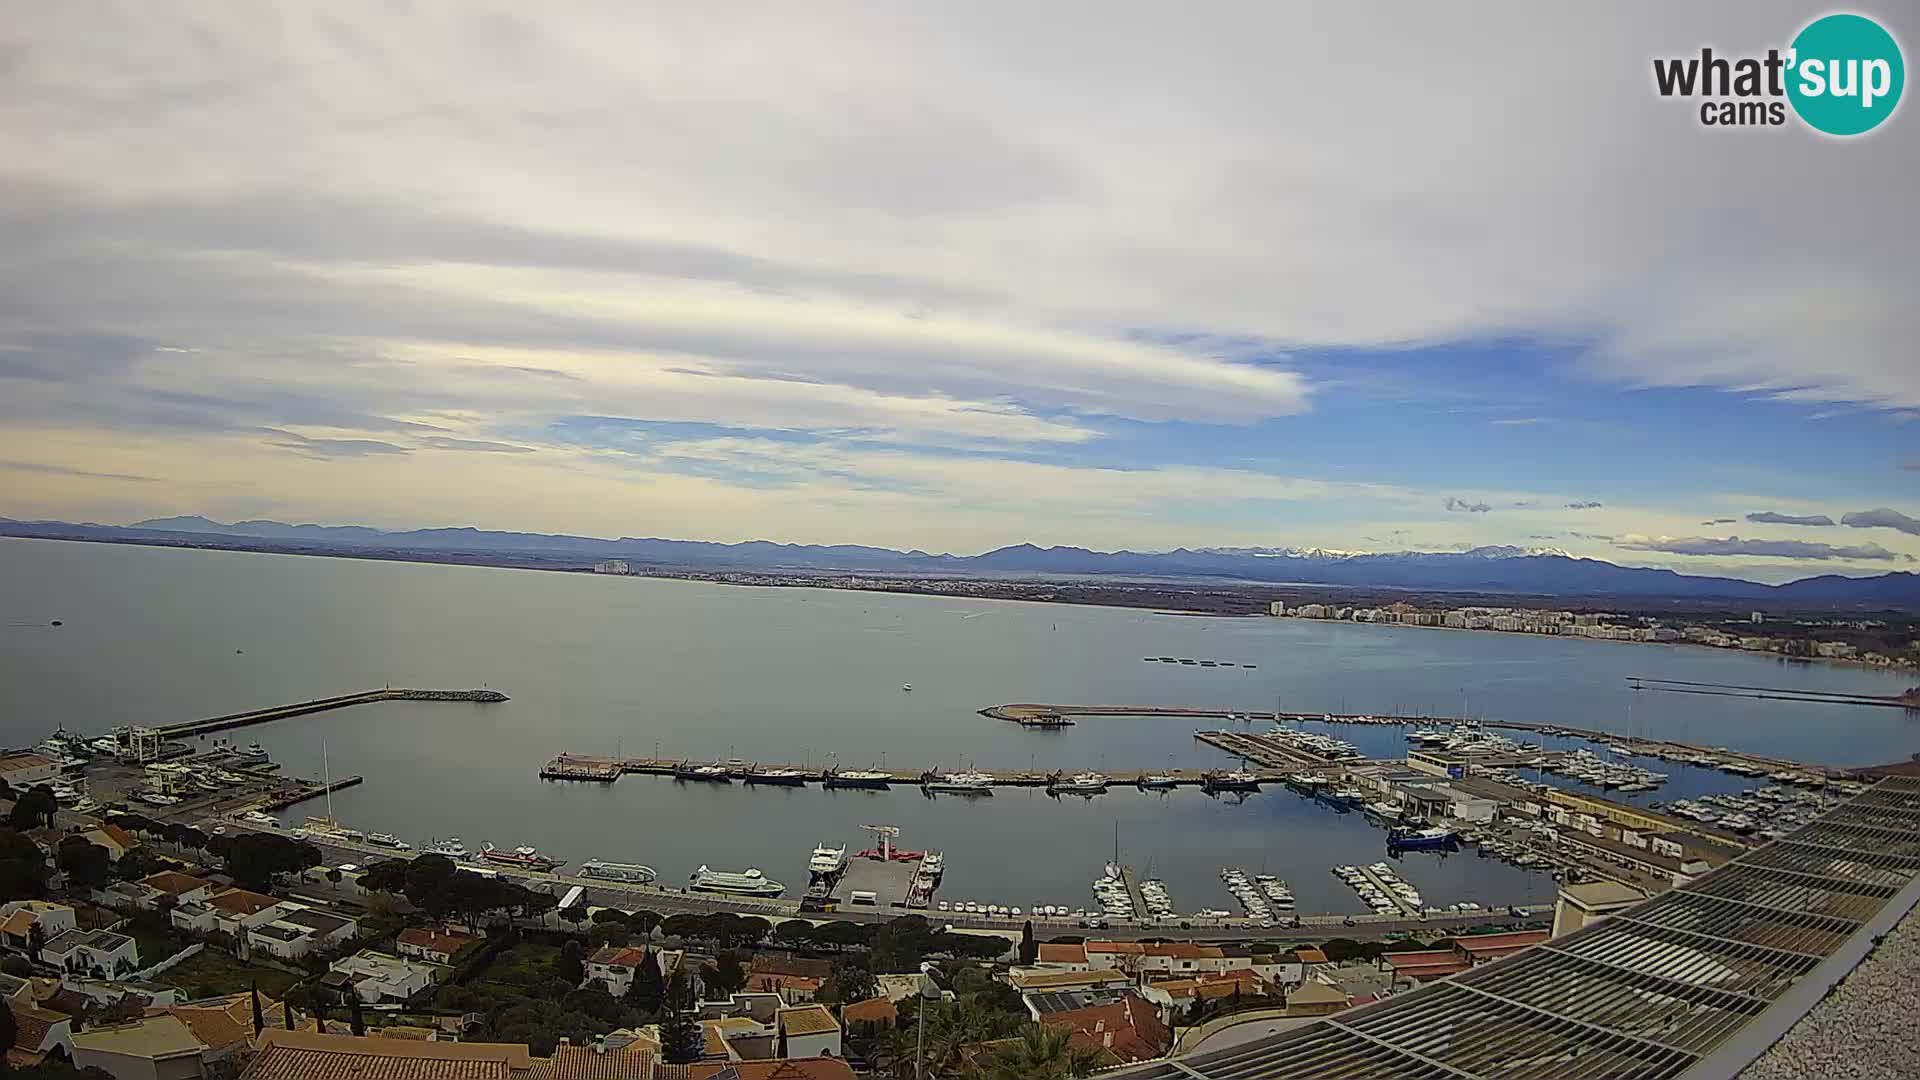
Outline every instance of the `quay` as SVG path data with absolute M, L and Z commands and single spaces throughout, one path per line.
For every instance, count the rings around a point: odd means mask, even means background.
M 251 807 L 262 812 L 274 812 L 351 787 L 361 784 L 364 777 L 353 775 L 334 780 L 330 783 L 319 783 L 303 782 L 299 788 L 293 791 L 271 796 Z
M 465 690 L 431 690 L 388 687 L 338 696 L 276 706 L 157 727 L 153 729 L 163 738 L 194 736 L 299 716 L 385 701 L 452 701 L 495 703 L 509 700 L 508 695 L 489 689 Z
M 1309 722 L 1449 728 L 1455 725 L 1525 732 L 1537 735 L 1578 737 L 1589 741 L 1622 746 L 1634 755 L 1677 760 L 1702 755 L 1766 768 L 1770 772 L 1786 769 L 1835 778 L 1850 777 L 1850 770 L 1677 741 L 1636 737 L 1599 730 L 1550 723 L 1424 715 L 1306 712 L 1155 706 L 1016 703 L 997 705 L 980 710 L 982 716 L 1025 725 L 1033 719 L 1050 717 L 1069 721 L 1077 717 L 1106 717 L 1135 716 L 1238 721 Z
M 881 790 L 897 787 L 917 789 L 940 774 L 937 770 L 861 770 L 879 775 L 857 783 L 840 777 L 843 770 L 785 763 L 750 763 L 650 757 L 620 758 L 562 753 L 547 761 L 538 772 L 542 779 L 596 782 L 611 782 L 629 774 L 666 776 L 690 783 L 774 783 L 757 779 L 767 773 L 782 772 L 781 786 L 819 785 L 824 787 Z M 1110 788 L 1136 788 L 1149 776 L 1165 776 L 1174 786 L 1206 788 L 1211 772 L 1190 770 L 1132 769 L 1106 773 Z M 1063 772 L 999 771 L 974 769 L 991 777 L 993 786 L 1044 788 L 1064 779 Z M 1282 783 L 1290 769 L 1254 770 L 1254 777 L 1261 783 Z M 1247 737 L 1235 732 L 1208 732 L 1205 736 Z M 708 770 L 704 775 L 693 775 L 694 770 Z M 1237 756 L 1241 751 L 1222 745 Z M 1324 763 L 1329 759 L 1314 758 L 1315 763 Z

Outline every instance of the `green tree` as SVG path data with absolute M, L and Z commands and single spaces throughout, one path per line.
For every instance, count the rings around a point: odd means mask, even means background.
M 55 856 L 56 864 L 71 885 L 87 891 L 103 888 L 113 879 L 113 871 L 111 855 L 106 848 L 92 843 L 81 836 L 74 835 L 63 838 L 57 846 Z
M 279 876 L 321 864 L 321 853 L 315 845 L 270 833 L 247 833 L 235 839 L 225 858 L 226 869 L 241 886 L 261 891 L 269 890 Z
M 841 1005 L 870 999 L 878 994 L 878 985 L 873 973 L 861 960 L 849 958 L 835 964 L 830 982 L 823 989 L 830 1000 Z
M 18 795 L 9 816 L 9 825 L 16 830 L 24 831 L 41 827 L 52 827 L 54 814 L 59 806 L 49 786 L 37 785 Z
M 790 947 L 804 947 L 813 941 L 815 928 L 810 921 L 802 919 L 794 919 L 781 922 L 774 928 L 774 937 L 780 944 Z
M 665 987 L 659 963 L 657 950 L 649 947 L 645 958 L 636 970 L 635 976 L 626 994 L 626 1003 L 646 1014 L 654 1014 L 661 1010 Z
M 408 882 L 409 860 L 401 859 L 384 859 L 369 866 L 362 872 L 361 885 L 370 891 L 394 894 L 404 894 Z
M 1040 1024 L 1030 1024 L 1022 1030 L 1018 1040 L 995 1051 L 980 1067 L 980 1073 L 989 1080 L 1066 1080 L 1090 1076 L 1100 1064 L 1101 1052 L 1095 1048 L 1074 1046 L 1070 1041 L 1072 1029 L 1066 1026 L 1052 1027 Z
M 135 848 L 123 853 L 118 861 L 113 864 L 114 874 L 122 881 L 136 881 L 156 871 L 152 860 L 143 848 Z
M 733 950 L 719 952 L 714 963 L 703 966 L 702 981 L 711 996 L 729 995 L 744 988 L 748 978 L 748 972 L 740 953 Z
M 574 939 L 568 939 L 561 947 L 555 966 L 555 970 L 559 978 L 571 985 L 577 986 L 585 977 L 584 950 L 580 942 Z
M 663 995 L 659 1027 L 662 1056 L 668 1064 L 690 1064 L 699 1060 L 704 1054 L 704 1033 L 693 1009 L 693 994 L 686 972 L 683 966 L 675 971 Z
M 617 948 L 624 947 L 630 942 L 631 930 L 624 922 L 613 921 L 600 923 L 592 927 L 588 935 L 588 941 L 597 946 L 605 945 Z
M 45 893 L 48 868 L 42 850 L 30 839 L 12 828 L 0 828 L 0 899 L 25 899 L 42 897 Z
M 18 1035 L 17 1021 L 10 1007 L 0 1003 L 0 1045 L 9 1049 L 13 1047 Z M 4 1062 L 0 1062 L 0 1068 L 5 1068 Z
M 351 1035 L 364 1036 L 366 1032 L 361 999 L 357 991 L 349 990 L 348 994 Z

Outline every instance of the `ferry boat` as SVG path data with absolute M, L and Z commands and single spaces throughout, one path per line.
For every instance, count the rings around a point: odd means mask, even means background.
M 1095 772 L 1081 772 L 1069 777 L 1056 776 L 1049 781 L 1047 789 L 1050 794 L 1064 793 L 1089 795 L 1106 793 L 1110 778 L 1103 774 Z
M 993 796 L 994 778 L 992 774 L 978 771 L 962 771 L 948 774 L 930 776 L 922 785 L 926 791 L 973 795 Z
M 824 781 L 826 788 L 887 789 L 893 780 L 892 773 L 877 770 L 863 769 L 846 770 L 832 769 L 825 772 Z
M 745 772 L 744 781 L 750 785 L 803 786 L 807 776 L 802 770 L 787 768 L 777 768 L 764 770 L 752 770 Z
M 751 868 L 741 872 L 716 871 L 703 864 L 690 878 L 690 888 L 695 891 L 724 893 L 747 896 L 776 897 L 784 892 L 784 884 L 765 877 L 759 869 Z
M 452 859 L 464 859 L 469 856 L 469 852 L 459 837 L 453 837 L 446 840 L 436 840 L 423 850 L 423 854 L 432 855 L 438 855 Z
M 381 832 L 371 832 L 366 835 L 366 843 L 399 850 L 410 850 L 410 845 L 392 834 Z
M 1432 849 L 1452 847 L 1457 843 L 1458 835 L 1455 830 L 1437 826 L 1413 830 L 1394 830 L 1389 833 L 1388 842 L 1390 847 L 1402 849 Z
M 847 860 L 847 850 L 845 845 L 836 848 L 823 843 L 813 850 L 809 863 L 809 872 L 814 875 L 829 875 L 838 873 L 846 868 Z
M 498 849 L 488 842 L 481 850 L 480 857 L 488 861 L 536 872 L 550 872 L 565 864 L 565 860 L 556 859 L 546 856 L 529 846 L 521 846 L 509 851 Z
M 718 763 L 695 766 L 687 762 L 683 762 L 674 768 L 673 775 L 676 780 L 687 780 L 718 783 L 731 783 L 732 778 L 727 767 Z
M 581 876 L 598 879 L 631 883 L 645 884 L 654 881 L 658 875 L 652 867 L 641 864 L 622 863 L 597 860 L 589 860 L 581 865 L 579 872 Z

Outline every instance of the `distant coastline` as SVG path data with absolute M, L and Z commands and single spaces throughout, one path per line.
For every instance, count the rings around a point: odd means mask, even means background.
M 1444 595 L 1454 602 L 1482 597 L 1506 603 L 1525 598 L 1548 600 L 1571 608 L 1640 613 L 1632 598 L 1524 596 L 1379 587 L 1371 589 L 1306 584 L 1287 586 L 1258 582 L 1187 583 L 1078 577 L 935 577 L 821 569 L 762 571 L 637 565 L 624 574 L 595 573 L 595 564 L 575 557 L 529 553 L 431 551 L 275 542 L 247 537 L 215 537 L 202 534 L 135 536 L 26 534 L 0 525 L 0 537 L 177 549 L 354 559 L 383 562 L 485 567 L 662 580 L 684 580 L 745 587 L 833 589 L 873 593 L 1062 604 L 1148 611 L 1173 616 L 1270 618 L 1269 608 L 1275 601 L 1360 595 Z M 1772 656 L 1782 662 L 1831 664 L 1872 670 L 1899 671 L 1907 668 L 1844 659 L 1754 651 L 1753 655 Z M 1689 641 L 1623 642 L 1600 638 L 1567 638 L 1595 643 L 1681 645 L 1719 652 L 1729 651 Z M 1744 604 L 1721 602 L 1694 607 L 1700 614 L 1728 614 Z M 1460 627 L 1389 624 L 1408 628 L 1497 633 Z M 1673 600 L 1643 599 L 1660 601 L 1656 610 L 1669 617 L 1677 612 Z M 1920 637 L 1920 621 L 1911 632 Z

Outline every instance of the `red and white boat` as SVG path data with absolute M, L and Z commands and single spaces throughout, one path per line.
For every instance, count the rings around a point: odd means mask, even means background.
M 497 848 L 488 842 L 479 853 L 480 859 L 533 872 L 550 872 L 565 864 L 565 860 L 557 859 L 547 856 L 530 846 L 522 846 L 509 851 Z

